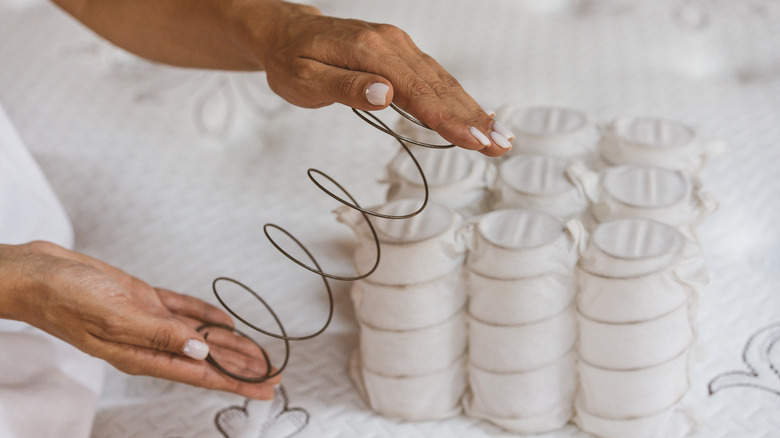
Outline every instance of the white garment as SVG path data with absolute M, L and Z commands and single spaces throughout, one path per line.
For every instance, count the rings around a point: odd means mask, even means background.
M 70 248 L 73 244 L 73 232 L 65 211 L 57 199 L 45 177 L 30 153 L 24 146 L 21 139 L 0 105 L 0 244 L 16 244 L 25 243 L 31 240 L 45 240 Z
M 87 437 L 90 433 L 98 395 L 102 386 L 103 363 L 64 342 L 22 322 L 0 319 L 0 347 L 4 351 L 0 357 L 0 436 L 7 438 Z M 0 244 L 18 244 L 36 240 L 46 240 L 68 248 L 73 246 L 73 233 L 69 220 L 43 174 L 0 105 Z

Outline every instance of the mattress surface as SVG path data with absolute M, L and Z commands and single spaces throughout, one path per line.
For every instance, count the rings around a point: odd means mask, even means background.
M 352 233 L 330 213 L 338 204 L 309 182 L 305 171 L 313 166 L 334 176 L 365 206 L 383 202 L 386 186 L 376 180 L 396 152 L 396 144 L 339 105 L 312 111 L 291 106 L 271 93 L 262 74 L 211 72 L 178 69 L 145 63 L 106 44 L 53 6 L 36 0 L 0 0 L 0 100 L 62 201 L 75 226 L 76 249 L 106 261 L 150 283 L 215 302 L 210 285 L 217 276 L 229 276 L 246 283 L 268 298 L 292 335 L 316 331 L 327 316 L 327 300 L 320 278 L 306 273 L 278 253 L 264 238 L 263 223 L 283 225 L 309 246 L 326 270 L 351 276 Z M 770 2 L 681 2 L 493 0 L 489 5 L 477 2 L 415 1 L 372 2 L 320 0 L 311 2 L 327 14 L 397 24 L 462 82 L 484 107 L 549 105 L 578 109 L 602 124 L 622 115 L 662 117 L 688 124 L 730 144 L 727 153 L 708 162 L 701 175 L 705 187 L 718 201 L 721 208 L 698 229 L 712 281 L 699 298 L 699 340 L 691 390 L 682 404 L 698 423 L 694 437 L 777 437 L 780 433 L 780 228 L 780 37 L 778 5 Z M 470 437 L 509 436 L 494 425 L 462 416 L 438 422 L 402 422 L 378 416 L 367 408 L 350 382 L 346 369 L 358 332 L 348 293 L 349 283 L 335 281 L 335 319 L 323 336 L 293 344 L 291 362 L 274 402 L 248 401 L 236 396 L 111 372 L 94 428 L 93 437 L 205 437 L 276 436 L 327 437 Z M 267 320 L 261 306 L 243 296 L 234 301 L 254 320 Z M 586 437 L 571 425 L 546 437 Z

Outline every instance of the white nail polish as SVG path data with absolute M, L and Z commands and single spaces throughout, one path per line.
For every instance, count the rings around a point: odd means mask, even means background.
M 503 136 L 508 140 L 512 141 L 515 137 L 515 135 L 501 124 L 500 123 L 496 121 L 493 125 L 493 130 L 497 132 Z
M 476 128 L 475 127 L 471 127 L 470 126 L 469 131 L 483 146 L 488 146 L 491 144 L 490 141 L 486 135 Z
M 202 360 L 206 358 L 209 352 L 209 348 L 208 345 L 198 340 L 192 339 L 188 340 L 182 352 L 185 355 L 193 359 Z
M 373 105 L 382 106 L 386 104 L 387 95 L 389 90 L 389 86 L 383 83 L 375 82 L 368 86 L 366 90 L 366 97 L 369 103 Z
M 513 146 L 511 144 L 507 139 L 507 138 L 495 131 L 491 131 L 490 136 L 496 144 L 505 149 L 509 149 Z

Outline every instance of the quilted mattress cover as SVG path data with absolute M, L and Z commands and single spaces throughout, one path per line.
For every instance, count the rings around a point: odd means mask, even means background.
M 341 105 L 311 111 L 290 106 L 269 91 L 261 74 L 192 71 L 147 64 L 106 44 L 50 4 L 35 0 L 2 0 L 0 8 L 0 100 L 57 191 L 75 226 L 77 250 L 96 256 L 152 283 L 215 302 L 210 283 L 217 276 L 231 276 L 251 286 L 267 297 L 293 335 L 315 331 L 327 316 L 327 302 L 318 277 L 306 274 L 275 251 L 262 234 L 263 223 L 284 225 L 309 246 L 328 270 L 350 275 L 354 237 L 330 212 L 338 205 L 318 190 L 305 175 L 310 166 L 328 172 L 366 205 L 383 201 L 386 187 L 377 180 L 397 149 L 391 139 L 369 127 Z M 496 0 L 489 2 L 411 1 L 373 2 L 321 0 L 310 2 L 328 14 L 396 24 L 411 34 L 421 48 L 441 61 L 485 107 L 556 105 L 584 111 L 601 124 L 626 114 L 667 118 L 688 124 L 729 143 L 728 153 L 707 163 L 700 177 L 721 208 L 698 229 L 713 281 L 700 296 L 698 345 L 691 389 L 683 404 L 697 422 L 694 437 L 776 437 L 780 433 L 780 227 L 780 32 L 776 25 L 780 10 L 777 3 L 753 0 L 731 4 L 714 0 L 653 2 L 568 0 Z M 275 436 L 328 437 L 479 437 L 511 435 L 491 424 L 462 416 L 435 422 L 403 422 L 379 416 L 368 409 L 351 384 L 346 369 L 358 333 L 346 282 L 334 282 L 335 319 L 323 336 L 293 344 L 291 362 L 274 402 L 248 401 L 236 396 L 111 371 L 94 428 L 93 437 L 204 437 Z M 265 316 L 257 303 L 239 297 L 237 303 L 260 321 Z M 545 437 L 587 436 L 571 425 Z

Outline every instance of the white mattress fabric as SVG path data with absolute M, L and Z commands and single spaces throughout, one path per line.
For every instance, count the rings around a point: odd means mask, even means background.
M 0 100 L 46 174 L 74 224 L 76 247 L 157 285 L 213 301 L 210 281 L 221 275 L 233 276 L 267 296 L 291 334 L 306 334 L 318 328 L 328 315 L 321 281 L 279 255 L 264 239 L 262 223 L 283 224 L 310 246 L 328 271 L 352 275 L 353 234 L 330 213 L 338 205 L 313 186 L 304 173 L 309 166 L 325 170 L 350 190 L 364 206 L 382 203 L 388 187 L 377 182 L 398 149 L 395 141 L 364 124 L 346 108 L 335 106 L 314 111 L 289 106 L 268 91 L 262 74 L 234 74 L 173 69 L 141 62 L 106 45 L 51 5 L 37 0 L 0 1 Z M 581 112 L 602 126 L 622 116 L 677 121 L 730 144 L 727 154 L 709 159 L 697 175 L 720 206 L 697 230 L 712 282 L 702 290 L 698 305 L 698 344 L 694 348 L 690 388 L 681 404 L 696 422 L 691 437 L 774 437 L 780 429 L 779 347 L 780 307 L 780 231 L 777 227 L 780 187 L 780 53 L 776 2 L 672 2 L 495 0 L 489 5 L 435 1 L 368 2 L 320 0 L 313 3 L 329 14 L 397 24 L 454 74 L 486 108 L 552 106 Z M 334 282 L 336 320 L 321 337 L 295 344 L 277 403 L 254 401 L 111 372 L 92 436 L 97 437 L 173 436 L 438 437 L 506 436 L 506 432 L 486 421 L 460 416 L 438 421 L 403 422 L 376 415 L 363 401 L 348 377 L 347 364 L 358 343 L 358 326 L 346 282 Z M 268 320 L 262 309 L 248 298 L 238 297 L 234 306 L 256 321 Z M 588 436 L 570 424 L 549 437 Z

